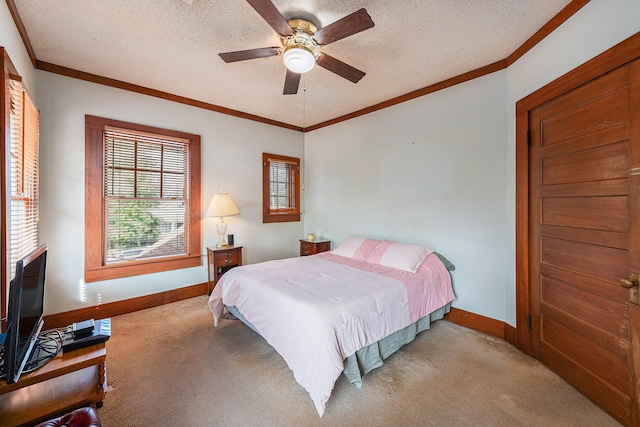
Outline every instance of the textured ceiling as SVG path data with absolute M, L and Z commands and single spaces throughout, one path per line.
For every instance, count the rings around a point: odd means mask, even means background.
M 285 19 L 304 18 L 321 28 L 363 7 L 367 10 L 376 25 L 372 28 L 323 47 L 322 51 L 365 72 L 366 76 L 356 85 L 318 66 L 303 76 L 298 95 L 282 95 L 286 70 L 280 56 L 226 64 L 217 53 L 280 45 L 279 36 L 245 0 L 119 0 L 99 1 L 77 0 L 14 0 L 37 60 L 150 88 L 302 127 L 314 125 L 391 99 L 506 58 L 567 5 L 571 0 L 343 0 L 272 0 Z

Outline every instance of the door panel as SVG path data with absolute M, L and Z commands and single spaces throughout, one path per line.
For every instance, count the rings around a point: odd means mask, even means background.
M 560 324 L 564 325 L 587 339 L 599 343 L 605 347 L 610 349 L 611 352 L 623 358 L 625 358 L 629 350 L 629 343 L 626 337 L 621 338 L 615 334 L 609 333 L 596 325 L 591 324 L 586 322 L 586 319 L 574 316 L 550 305 L 544 305 L 542 308 L 542 315 L 551 317 L 557 320 Z
M 542 237 L 541 262 L 550 265 L 554 265 L 572 271 L 577 274 L 581 274 L 605 281 L 617 288 L 619 279 L 628 275 L 628 252 L 624 250 L 557 239 Z M 626 295 L 624 299 L 629 299 Z
M 571 360 L 580 360 L 583 368 L 591 372 L 599 372 L 601 376 L 595 377 L 624 394 L 628 391 L 629 383 L 629 372 L 626 358 L 619 357 L 593 341 L 587 339 L 574 331 L 555 321 L 549 316 L 543 316 L 544 345 L 543 351 L 551 351 L 551 347 L 556 351 L 561 351 L 565 357 Z
M 629 302 L 629 291 L 619 285 L 619 279 L 629 277 L 630 261 L 640 258 L 640 240 L 637 236 L 640 229 L 640 179 L 631 179 L 629 171 L 636 157 L 640 160 L 640 154 L 636 153 L 640 128 L 636 107 L 640 96 L 637 92 L 640 66 L 631 63 L 555 99 L 530 112 L 531 147 L 529 154 L 529 239 L 532 324 L 532 354 L 625 425 L 632 425 L 631 400 L 638 386 L 634 384 L 636 352 L 640 343 L 631 339 L 638 336 L 638 326 L 629 322 L 638 314 Z
M 570 384 L 591 400 L 597 404 L 616 419 L 627 426 L 631 426 L 629 411 L 630 403 L 630 399 L 628 394 L 617 390 L 595 376 L 581 365 L 569 359 L 563 354 L 558 352 L 554 354 L 555 349 L 546 349 L 546 356 L 545 365 L 561 376 Z M 606 395 L 606 401 L 602 398 Z
M 556 156 L 544 157 L 541 163 L 542 171 L 542 185 L 548 185 L 587 182 L 627 177 L 629 169 L 628 162 L 628 149 L 626 141 L 609 145 L 587 149 L 581 147 L 572 153 Z M 600 134 L 595 137 L 602 137 Z
M 541 223 L 556 226 L 627 232 L 628 228 L 628 202 L 627 197 L 620 196 L 598 197 L 565 197 L 545 198 L 542 202 L 542 216 Z
M 628 298 L 628 291 L 623 288 L 608 281 L 596 278 L 592 276 L 577 274 L 573 271 L 548 264 L 540 265 L 540 275 L 547 278 L 556 279 L 565 283 L 570 283 L 573 287 L 587 291 L 603 298 L 621 302 Z
M 588 229 L 581 229 L 557 226 L 549 225 L 540 225 L 541 231 L 545 236 L 564 240 L 568 240 L 590 244 L 599 244 L 608 247 L 623 249 L 628 249 L 627 233 Z
M 561 112 L 556 112 L 557 108 L 549 109 L 542 114 L 549 117 L 543 117 L 543 131 L 545 137 L 542 146 L 554 144 L 567 139 L 600 131 L 616 125 L 625 125 L 629 122 L 628 99 L 628 93 L 625 87 L 611 93 L 603 95 L 585 102 L 581 105 L 575 105 Z M 583 97 L 583 93 L 576 96 L 568 95 L 567 103 L 573 98 Z M 592 92 L 596 87 L 586 88 Z
M 543 277 L 542 290 L 542 297 L 544 304 L 577 318 L 588 324 L 620 339 L 628 339 L 628 322 L 625 320 L 628 314 L 626 305 L 602 298 L 589 292 L 585 291 L 562 282 Z

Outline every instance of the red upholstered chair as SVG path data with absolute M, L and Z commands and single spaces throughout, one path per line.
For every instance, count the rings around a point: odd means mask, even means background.
M 96 411 L 93 407 L 84 407 L 86 408 L 81 408 L 62 416 L 39 424 L 35 427 L 103 427 Z

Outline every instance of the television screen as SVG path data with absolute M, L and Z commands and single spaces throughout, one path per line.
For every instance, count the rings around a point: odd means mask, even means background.
M 10 285 L 7 325 L 4 354 L 4 369 L 7 385 L 17 381 L 28 360 L 43 324 L 43 311 L 47 248 L 46 243 L 17 262 L 15 276 Z

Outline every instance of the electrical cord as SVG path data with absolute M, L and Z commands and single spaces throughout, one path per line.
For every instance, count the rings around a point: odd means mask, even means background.
M 23 373 L 28 373 L 36 370 L 44 365 L 58 354 L 62 348 L 63 334 L 60 330 L 52 329 L 39 334 L 36 344 L 35 344 L 30 357 L 23 370 Z
M 30 355 L 29 359 L 25 365 L 22 374 L 32 372 L 43 366 L 49 361 L 53 359 L 62 349 L 62 345 L 65 335 L 71 332 L 71 327 L 64 327 L 66 328 L 48 330 L 40 333 Z M 3 380 L 7 377 L 4 369 L 5 353 L 5 346 L 0 345 L 0 380 Z

